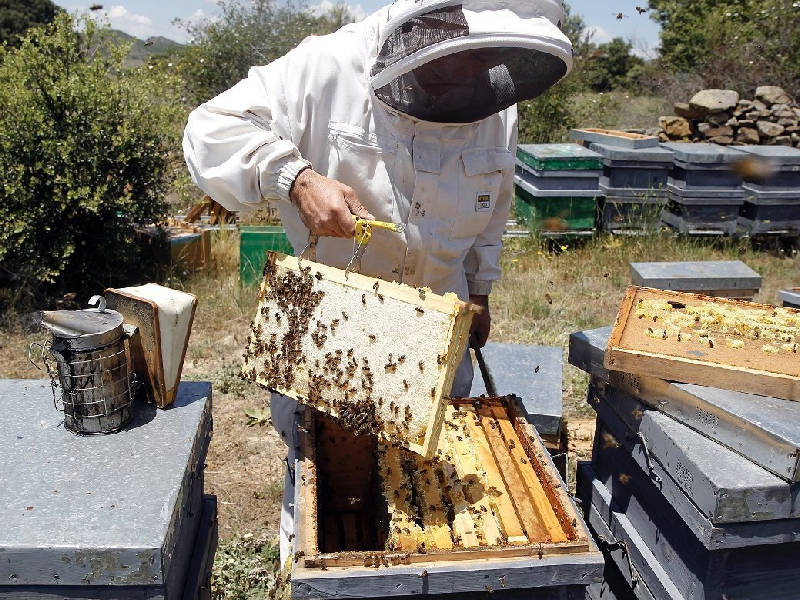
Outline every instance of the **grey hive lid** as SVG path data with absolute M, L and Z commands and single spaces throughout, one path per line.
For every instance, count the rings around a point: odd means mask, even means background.
M 664 262 L 630 262 L 631 281 L 636 285 L 678 291 L 688 290 L 755 289 L 761 288 L 762 276 L 738 259 L 733 261 L 686 261 Z
M 655 162 L 672 163 L 673 159 L 673 153 L 670 149 L 659 146 L 650 147 L 635 149 L 599 143 L 592 143 L 589 148 L 591 151 L 595 152 L 612 161 L 621 161 L 650 163 Z
M 800 149 L 788 146 L 762 146 L 751 145 L 747 146 L 739 146 L 736 150 L 762 158 L 781 166 L 794 165 L 800 166 Z
M 738 150 L 731 148 L 709 143 L 692 143 L 666 142 L 659 145 L 673 152 L 674 160 L 692 164 L 726 164 L 734 161 L 744 155 Z
M 197 456 L 199 444 L 210 435 L 211 385 L 203 382 L 182 382 L 174 404 L 168 410 L 157 410 L 154 406 L 136 403 L 134 420 L 126 429 L 113 435 L 81 437 L 64 429 L 63 414 L 54 408 L 49 380 L 0 380 L 0 445 L 3 455 L 0 465 L 0 570 L 1 585 L 25 586 L 46 585 L 164 585 L 170 566 L 168 558 L 178 540 L 175 520 L 181 511 L 191 456 Z

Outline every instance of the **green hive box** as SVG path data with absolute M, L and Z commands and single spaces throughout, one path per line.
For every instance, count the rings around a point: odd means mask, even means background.
M 593 196 L 535 196 L 524 189 L 519 185 L 515 185 L 514 212 L 518 222 L 525 225 L 532 231 L 536 231 L 548 237 L 571 237 L 591 235 L 595 232 L 597 213 L 597 199 Z
M 240 226 L 240 282 L 245 285 L 254 283 L 260 280 L 268 251 L 272 251 L 287 254 L 293 254 L 294 250 L 282 226 Z
M 519 145 L 517 149 L 517 160 L 531 168 L 540 171 L 579 170 L 603 170 L 603 156 L 575 143 L 565 143 L 563 144 L 527 144 Z

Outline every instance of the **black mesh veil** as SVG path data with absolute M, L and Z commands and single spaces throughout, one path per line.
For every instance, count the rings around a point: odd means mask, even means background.
M 462 49 L 411 69 L 375 91 L 377 97 L 401 112 L 426 121 L 445 123 L 460 123 L 475 122 L 498 112 L 522 100 L 533 98 L 543 93 L 567 73 L 568 67 L 562 58 L 536 49 L 520 47 L 487 47 Z M 390 66 L 426 48 L 470 35 L 470 31 L 460 4 L 438 9 L 412 18 L 389 35 L 380 51 L 372 70 L 373 77 Z

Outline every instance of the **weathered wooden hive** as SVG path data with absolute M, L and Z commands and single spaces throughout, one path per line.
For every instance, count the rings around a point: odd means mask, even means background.
M 522 415 L 516 397 L 456 399 L 447 408 L 447 417 L 435 457 L 427 458 L 371 436 L 355 436 L 322 413 L 306 409 L 296 478 L 296 532 L 292 584 L 294 597 L 326 597 L 345 594 L 349 597 L 378 597 L 424 593 L 479 592 L 531 588 L 530 593 L 558 592 L 558 598 L 583 598 L 586 585 L 599 579 L 603 562 L 538 436 Z
M 259 292 L 259 305 L 247 344 L 243 373 L 258 384 L 288 396 L 334 417 L 346 428 L 358 434 L 370 433 L 429 456 L 435 451 L 454 374 L 463 357 L 475 306 L 459 301 L 454 294 L 436 295 L 428 290 L 392 283 L 289 256 L 270 253 Z

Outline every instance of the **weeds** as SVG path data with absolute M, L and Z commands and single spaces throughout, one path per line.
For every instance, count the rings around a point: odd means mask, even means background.
M 212 574 L 213 599 L 218 600 L 252 600 L 289 598 L 289 577 L 283 575 L 279 569 L 279 549 L 277 545 L 247 534 L 239 538 L 221 542 L 217 549 Z

